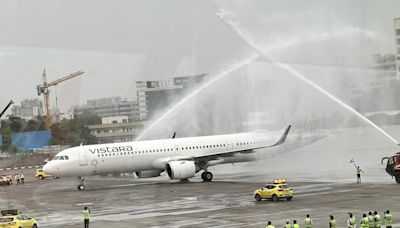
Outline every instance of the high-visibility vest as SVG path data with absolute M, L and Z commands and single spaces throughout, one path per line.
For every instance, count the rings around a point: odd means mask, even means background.
M 285 224 L 285 228 L 291 228 L 291 225 L 289 224 Z
M 90 211 L 88 210 L 83 210 L 83 213 L 82 211 L 84 219 L 90 219 Z
M 357 174 L 361 174 L 362 169 L 361 171 L 361 169 L 357 167 Z
M 369 225 L 370 228 L 375 228 L 375 224 L 374 217 L 372 215 L 368 215 Z
M 20 178 L 23 179 L 24 177 L 23 173 L 22 175 L 21 173 Z
M 310 218 L 306 218 L 305 221 L 305 228 L 312 228 L 312 223 L 313 225 L 312 220 L 311 218 Z
M 297 224 L 293 224 L 293 228 L 300 228 L 300 226 L 296 223 Z
M 374 220 L 375 218 L 375 227 L 379 227 L 380 228 L 382 224 L 380 215 L 378 214 L 376 214 Z
M 330 222 L 331 227 L 330 225 L 331 228 L 336 228 L 336 220 L 334 219 L 333 218 Z
M 368 217 L 364 217 L 360 220 L 361 228 L 369 228 L 369 221 Z
M 392 224 L 392 215 L 390 213 L 386 214 L 385 212 L 384 216 L 385 222 L 385 226 L 391 226 Z
M 267 225 L 266 228 L 276 228 L 272 225 Z
M 356 224 L 356 219 L 353 215 L 353 217 L 350 217 L 347 222 L 347 224 L 348 228 L 354 228 Z

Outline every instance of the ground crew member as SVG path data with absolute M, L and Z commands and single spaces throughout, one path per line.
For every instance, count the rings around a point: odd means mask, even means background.
M 84 222 L 84 228 L 89 228 L 90 211 L 88 208 L 88 207 L 85 206 L 83 211 L 82 214 L 83 212 Z
M 347 221 L 347 227 L 350 228 L 355 228 L 356 226 L 356 219 L 352 213 L 349 213 L 349 219 Z
M 369 212 L 368 216 L 369 224 L 369 228 L 375 228 L 375 224 L 374 215 L 373 217 L 372 212 Z
M 378 211 L 374 211 L 374 216 L 375 228 L 381 228 L 381 226 L 382 224 L 380 215 L 376 212 Z
M 361 172 L 364 173 L 364 171 L 359 168 L 361 167 L 357 166 L 356 165 L 357 179 L 357 183 L 361 183 Z
M 333 215 L 330 215 L 330 217 L 329 228 L 336 228 L 336 220 L 335 220 Z
M 293 220 L 293 228 L 300 228 L 299 223 L 298 225 L 296 220 Z
M 387 228 L 392 228 L 392 216 L 389 211 L 388 209 L 384 214 L 385 226 Z
M 305 222 L 304 220 L 305 224 L 305 228 L 312 228 L 313 223 L 311 218 L 310 217 L 308 213 L 306 216 Z
M 14 177 L 14 178 L 16 181 L 17 186 L 20 182 L 20 178 L 19 174 L 15 174 Z
M 22 173 L 21 172 L 20 177 L 21 184 L 24 184 L 24 174 Z
M 268 221 L 268 226 L 267 224 L 266 228 L 276 228 L 272 225 L 271 221 Z
M 369 228 L 369 220 L 365 213 L 364 212 L 363 217 L 360 221 L 361 228 Z
M 291 226 L 289 220 L 286 220 L 286 224 L 285 224 L 284 228 L 291 228 Z

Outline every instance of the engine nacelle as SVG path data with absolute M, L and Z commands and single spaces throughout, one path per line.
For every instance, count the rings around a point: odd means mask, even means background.
M 161 170 L 148 170 L 144 171 L 139 171 L 134 173 L 136 174 L 138 178 L 147 178 L 156 177 L 160 176 L 161 172 Z
M 166 164 L 166 171 L 170 179 L 186 179 L 194 176 L 196 172 L 196 166 L 194 162 L 192 161 L 171 161 Z

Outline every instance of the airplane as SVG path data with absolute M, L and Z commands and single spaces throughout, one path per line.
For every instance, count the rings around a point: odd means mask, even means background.
M 194 177 L 196 173 L 202 170 L 205 171 L 200 175 L 204 182 L 211 181 L 213 177 L 212 173 L 208 171 L 208 167 L 221 164 L 232 163 L 247 162 L 256 160 L 254 154 L 257 149 L 272 147 L 280 145 L 284 143 L 292 126 L 290 124 L 285 130 L 283 134 L 279 137 L 266 131 L 257 131 L 246 133 L 193 137 L 143 141 L 116 143 L 78 146 L 66 149 L 56 154 L 53 159 L 44 165 L 43 170 L 48 174 L 59 177 L 78 177 L 81 183 L 77 186 L 78 190 L 84 190 L 84 176 L 99 175 L 114 173 L 122 173 L 135 172 L 138 178 L 158 177 L 165 170 L 171 180 L 185 180 L 189 178 Z

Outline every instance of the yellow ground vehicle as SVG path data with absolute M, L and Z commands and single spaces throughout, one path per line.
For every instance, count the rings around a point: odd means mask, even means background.
M 29 217 L 23 214 L 19 214 L 18 215 L 17 210 L 4 210 L 6 211 L 2 211 L 2 215 L 0 218 L 0 227 L 3 228 L 36 228 L 38 227 L 37 223 L 38 224 L 36 220 Z M 7 213 L 10 212 L 12 213 Z
M 44 179 L 48 177 L 53 177 L 42 170 L 44 169 L 37 169 L 36 172 L 35 177 L 40 179 L 40 180 Z
M 255 189 L 254 196 L 257 201 L 261 201 L 263 199 L 270 199 L 275 202 L 279 200 L 280 199 L 285 199 L 289 201 L 293 198 L 293 192 L 294 194 L 293 188 L 286 184 L 286 180 L 284 179 L 275 179 L 272 184 L 267 184 L 261 188 L 256 190 Z

